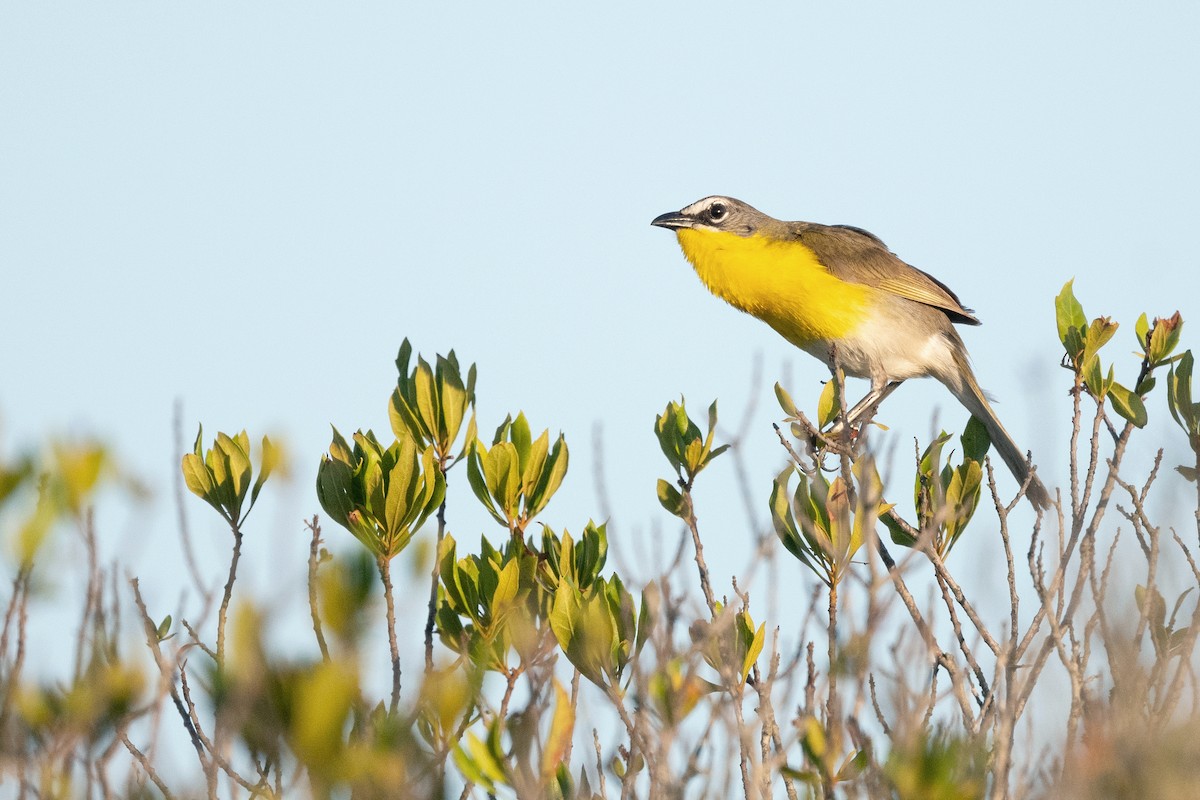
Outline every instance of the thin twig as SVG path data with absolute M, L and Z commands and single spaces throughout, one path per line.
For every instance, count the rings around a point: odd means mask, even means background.
M 962 590 L 946 568 L 944 562 L 934 547 L 927 545 L 924 551 L 934 566 L 935 573 L 939 579 L 943 580 L 953 595 L 955 600 L 964 610 L 985 643 L 994 654 L 998 654 L 1000 648 L 988 629 L 976 612 L 973 606 L 967 599 Z
M 596 769 L 600 790 L 600 795 L 603 799 L 607 797 L 605 770 L 603 766 L 603 760 L 602 751 L 597 729 L 593 727 L 593 741 L 596 757 Z
M 260 794 L 263 787 L 261 783 L 256 785 L 250 782 L 238 773 L 226 759 L 220 754 L 219 750 L 206 735 L 200 722 L 198 713 L 192 698 L 186 672 L 186 661 L 180 663 L 179 671 L 182 693 L 192 725 L 198 737 L 211 757 L 210 763 L 218 767 L 234 782 L 255 795 Z M 215 782 L 209 786 L 215 786 Z
M 157 787 L 166 800 L 173 800 L 173 795 L 165 783 L 156 772 L 153 765 L 143 752 L 132 743 L 126 734 L 122 732 L 119 738 L 149 778 Z
M 130 582 L 135 602 L 141 618 L 148 647 L 159 669 L 165 686 L 169 687 L 169 693 L 188 733 L 202 765 L 206 766 L 205 752 L 198 734 L 174 686 L 173 667 L 167 663 L 158 639 L 156 626 L 148 613 L 147 608 L 140 592 L 139 580 L 131 577 Z
M 871 702 L 877 720 L 880 724 L 884 734 L 890 737 L 892 736 L 892 731 L 888 724 L 878 701 L 876 691 L 876 684 L 873 672 L 869 677 L 868 685 Z
M 694 509 L 693 500 L 690 488 L 685 485 L 683 495 L 685 506 L 685 513 L 684 520 L 691 535 L 694 547 L 695 560 L 699 573 L 702 590 L 711 615 L 716 617 L 716 602 L 710 581 L 708 568 L 704 558 L 703 548 L 698 529 L 698 524 Z
M 324 662 L 330 662 L 330 655 L 324 635 L 319 611 L 317 585 L 318 572 L 320 563 L 321 530 L 318 516 L 314 514 L 313 518 L 304 524 L 312 533 L 308 563 L 308 598 L 313 630 Z
M 392 672 L 392 684 L 390 706 L 390 710 L 393 715 L 398 712 L 401 687 L 401 669 L 396 629 L 396 622 L 394 600 L 390 569 L 390 560 L 384 556 L 379 556 L 377 560 L 378 569 L 383 585 L 384 590 L 388 633 Z
M 223 598 L 218 613 L 218 621 L 216 655 L 218 666 L 224 666 L 225 630 L 228 610 L 231 600 L 234 583 L 236 579 L 236 573 L 241 554 L 242 534 L 238 521 L 230 521 L 231 528 L 234 538 L 234 543 L 230 567 L 223 594 Z

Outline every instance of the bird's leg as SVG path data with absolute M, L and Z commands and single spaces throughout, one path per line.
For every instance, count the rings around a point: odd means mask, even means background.
M 853 427 L 856 422 L 866 413 L 877 406 L 901 385 L 902 381 L 894 381 L 886 383 L 873 381 L 871 389 L 858 403 L 846 412 L 844 419 L 844 423 Z M 842 429 L 843 422 L 839 421 L 825 434 L 830 438 L 834 438 L 839 435 Z
M 880 387 L 873 386 L 870 392 L 846 414 L 847 424 L 853 425 L 865 414 L 870 410 L 876 408 L 893 392 L 901 385 L 903 381 L 892 381 Z

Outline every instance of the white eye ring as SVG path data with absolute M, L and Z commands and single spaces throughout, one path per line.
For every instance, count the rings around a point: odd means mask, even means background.
M 711 205 L 708 210 L 709 217 L 714 221 L 719 221 L 727 215 L 727 206 L 723 203 L 718 202 Z

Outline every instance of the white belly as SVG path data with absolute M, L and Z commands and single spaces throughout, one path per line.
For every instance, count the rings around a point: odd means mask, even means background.
M 837 360 L 847 375 L 883 382 L 901 381 L 917 377 L 946 375 L 955 373 L 956 336 L 946 320 L 944 326 L 927 326 L 915 324 L 916 320 L 895 320 L 886 315 L 878 315 L 865 322 L 850 335 L 837 343 Z M 814 342 L 805 345 L 803 349 L 829 366 L 831 359 L 830 343 Z

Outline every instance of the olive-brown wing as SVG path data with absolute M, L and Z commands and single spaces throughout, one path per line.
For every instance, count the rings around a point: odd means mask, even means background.
M 953 322 L 972 325 L 981 324 L 970 309 L 963 306 L 954 292 L 935 278 L 901 260 L 877 237 L 867 231 L 849 226 L 833 226 L 796 222 L 789 225 L 790 233 L 812 250 L 830 273 L 841 280 L 866 285 L 943 310 Z

